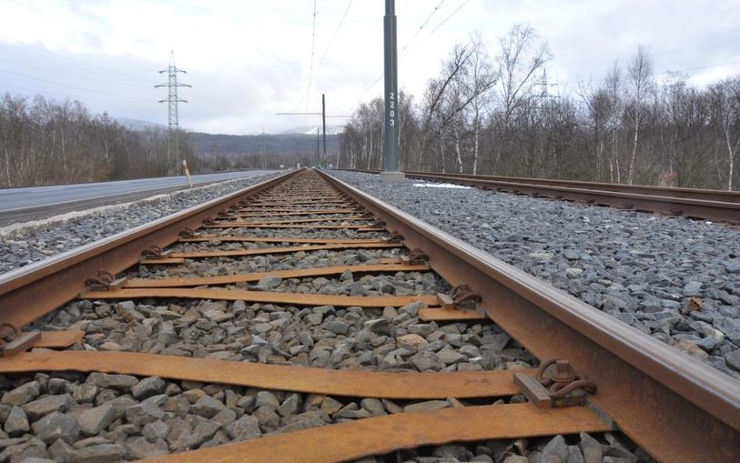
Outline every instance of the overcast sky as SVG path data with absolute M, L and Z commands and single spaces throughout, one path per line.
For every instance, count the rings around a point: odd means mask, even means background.
M 0 92 L 77 99 L 96 112 L 166 124 L 167 107 L 156 102 L 166 96 L 166 90 L 152 86 L 167 79 L 156 72 L 166 67 L 173 48 L 178 66 L 189 72 L 179 78 L 194 87 L 181 89 L 181 96 L 190 102 L 180 106 L 180 126 L 193 130 L 237 134 L 271 132 L 317 123 L 310 118 L 277 116 L 276 112 L 319 111 L 322 92 L 327 94 L 327 112 L 331 115 L 350 115 L 358 103 L 381 95 L 383 55 L 382 21 L 384 4 L 382 0 L 318 0 L 313 41 L 314 0 L 169 1 L 77 0 L 0 0 Z M 495 54 L 498 38 L 518 23 L 529 23 L 549 45 L 553 58 L 547 69 L 562 93 L 572 92 L 578 80 L 601 79 L 614 60 L 626 63 L 639 44 L 647 45 L 659 78 L 669 71 L 683 71 L 694 85 L 702 85 L 740 72 L 740 0 L 663 0 L 591 1 L 543 0 L 398 0 L 399 87 L 420 96 L 427 80 L 435 75 L 455 42 L 465 42 L 473 32 L 479 32 Z M 344 119 L 330 119 L 329 124 L 339 124 Z

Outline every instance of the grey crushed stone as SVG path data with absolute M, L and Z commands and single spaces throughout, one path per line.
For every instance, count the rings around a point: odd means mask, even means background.
M 563 435 L 514 441 L 506 439 L 462 444 L 451 444 L 415 449 L 403 450 L 386 455 L 367 457 L 356 461 L 356 463 L 379 463 L 393 461 L 408 463 L 494 462 L 515 463 L 540 462 L 560 463 L 649 462 L 655 461 L 624 436 L 613 433 L 606 433 L 594 436 L 582 432 L 579 436 L 570 436 L 567 441 Z
M 331 171 L 333 175 L 539 278 L 667 344 L 676 345 L 684 341 L 693 347 L 683 350 L 728 374 L 740 379 L 737 359 L 740 335 L 740 230 L 720 224 L 620 210 L 483 190 L 414 187 L 422 181 L 403 180 L 390 188 L 374 175 L 343 171 Z M 687 313 L 690 297 L 699 297 L 705 305 L 702 309 Z
M 420 303 L 398 308 L 371 309 L 323 307 L 307 308 L 221 301 L 145 300 L 131 301 L 74 301 L 37 324 L 41 329 L 84 329 L 86 337 L 71 349 L 118 350 L 331 368 L 357 368 L 393 371 L 456 371 L 532 366 L 535 360 L 492 323 L 425 323 L 417 318 Z M 14 454 L 88 461 L 139 458 L 223 444 L 235 439 L 249 439 L 275 432 L 285 432 L 391 413 L 431 410 L 462 405 L 454 399 L 403 403 L 369 398 L 348 399 L 244 388 L 118 375 L 36 375 L 41 390 L 33 398 L 67 394 L 77 402 L 62 413 L 78 423 L 78 435 L 48 443 L 20 430 L 26 441 L 9 446 Z M 130 270 L 127 275 L 137 277 L 201 276 L 241 272 L 368 263 L 399 255 L 398 250 L 352 250 L 337 252 L 309 252 L 283 256 L 260 256 L 256 259 L 204 259 L 186 267 L 144 266 Z M 265 289 L 301 293 L 342 294 L 432 294 L 449 289 L 435 274 L 414 272 L 380 276 L 346 274 L 316 279 L 289 279 L 242 286 L 241 289 Z M 412 461 L 500 461 L 507 456 L 517 456 L 510 441 L 444 446 L 403 452 Z M 265 244 L 221 243 L 219 249 L 264 248 Z M 315 237 L 357 237 L 345 231 L 313 231 Z M 540 440 L 529 446 L 532 452 L 542 452 L 550 440 Z M 207 244 L 178 244 L 180 251 L 207 248 Z M 0 419 L 7 419 L 13 406 L 0 407 Z M 575 444 L 566 449 L 574 458 L 581 453 Z M 427 365 L 420 369 L 412 359 L 427 359 Z M 7 391 L 17 387 L 23 379 L 7 383 Z M 507 447 L 509 455 L 498 451 Z M 377 461 L 375 456 L 362 461 Z
M 77 416 L 77 420 L 82 434 L 89 436 L 93 436 L 98 434 L 112 422 L 115 416 L 115 412 L 113 406 L 110 404 L 104 404 L 97 407 L 86 409 Z
M 14 435 L 30 430 L 27 416 L 23 409 L 18 406 L 13 406 L 5 421 L 4 428 L 5 432 L 10 435 Z
M 32 457 L 68 461 L 100 462 L 138 459 L 255 438 L 273 433 L 287 432 L 393 413 L 431 410 L 461 405 L 461 401 L 443 400 L 397 403 L 387 399 L 334 397 L 183 381 L 171 381 L 151 377 L 154 382 L 163 381 L 165 393 L 140 400 L 133 397 L 133 386 L 121 386 L 114 389 L 99 388 L 92 402 L 75 402 L 65 411 L 54 411 L 41 418 L 30 418 L 31 430 L 18 428 L 13 433 L 13 437 L 0 432 L 0 461 L 21 461 Z M 0 376 L 1 392 L 12 390 L 34 378 L 39 385 L 40 399 L 53 396 L 52 392 L 63 386 L 70 397 L 76 397 L 75 391 L 85 384 L 100 383 L 100 375 L 77 373 L 38 373 L 32 376 L 16 375 Z M 479 456 L 479 461 L 488 461 L 482 455 L 495 456 L 486 444 L 472 444 L 468 446 L 453 445 L 434 448 L 434 454 L 443 459 L 453 455 L 470 457 Z M 0 408 L 0 422 L 6 429 L 18 422 L 18 415 L 23 413 L 21 407 L 2 404 Z M 146 383 L 150 378 L 137 378 L 136 384 Z M 495 403 L 506 403 L 502 398 Z M 463 401 L 462 405 L 473 405 Z
M 139 459 L 256 438 L 273 433 L 287 432 L 400 412 L 418 412 L 473 404 L 452 399 L 398 403 L 385 399 L 364 398 L 354 399 L 190 382 L 162 380 L 168 393 L 141 400 L 134 399 L 132 388 L 99 389 L 94 399 L 98 406 L 85 402 L 74 403 L 66 412 L 55 411 L 31 423 L 32 430 L 17 430 L 14 438 L 0 432 L 0 461 L 27 461 L 31 458 L 45 458 L 57 461 L 79 461 L 100 462 Z M 426 447 L 395 452 L 387 458 L 380 456 L 364 458 L 361 462 L 406 461 L 410 462 L 499 461 L 520 461 L 522 450 L 535 461 L 602 461 L 601 456 L 628 461 L 653 461 L 622 435 L 611 433 L 591 435 L 582 432 L 578 440 L 565 441 L 562 436 L 529 439 L 524 448 L 515 440 L 501 440 Z M 81 373 L 38 373 L 33 376 L 40 385 L 41 398 L 50 396 L 50 384 L 64 384 L 71 397 L 76 397 L 75 390 L 101 378 Z M 1 405 L 0 419 L 6 429 L 15 419 L 19 406 Z M 21 375 L 0 376 L 4 389 L 11 390 L 31 378 Z M 150 378 L 136 378 L 138 384 Z M 522 400 L 515 395 L 511 403 Z M 502 398 L 496 404 L 507 403 Z
M 491 322 L 438 324 L 421 322 L 416 315 L 423 304 L 417 303 L 397 308 L 387 307 L 383 309 L 277 306 L 269 304 L 248 304 L 242 301 L 179 300 L 95 301 L 82 300 L 69 303 L 36 324 L 39 329 L 81 329 L 87 333 L 78 349 L 127 351 L 280 364 L 290 364 L 329 368 L 357 368 L 392 371 L 456 371 L 533 366 L 534 359 L 520 347 L 506 346 L 510 338 Z M 432 294 L 449 291 L 448 285 L 432 272 L 397 272 L 383 275 L 354 275 L 344 278 L 282 279 L 276 290 L 297 293 L 384 295 L 389 294 Z M 216 271 L 220 273 L 261 272 L 282 269 L 375 263 L 382 258 L 399 257 L 399 248 L 370 251 L 360 250 L 322 251 L 307 253 L 300 258 L 293 255 L 270 255 L 247 259 L 223 261 Z M 207 273 L 207 266 L 192 265 L 196 270 L 178 266 L 139 266 L 126 274 L 132 277 L 162 278 Z M 93 383 L 102 388 L 134 387 L 135 395 L 148 382 L 124 375 L 95 374 Z M 225 286 L 248 289 L 238 284 Z
M 41 388 L 39 381 L 32 381 L 21 385 L 5 393 L 0 401 L 1 404 L 16 405 L 22 405 L 39 396 Z

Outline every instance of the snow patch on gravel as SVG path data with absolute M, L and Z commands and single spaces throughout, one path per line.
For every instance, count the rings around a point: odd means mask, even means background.
M 456 189 L 471 189 L 472 187 L 447 183 L 416 183 L 412 186 L 416 187 L 441 188 Z

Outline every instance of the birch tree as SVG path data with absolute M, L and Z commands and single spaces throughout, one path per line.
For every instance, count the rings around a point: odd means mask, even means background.
M 722 135 L 727 152 L 727 189 L 732 191 L 733 183 L 735 158 L 740 146 L 740 78 L 734 78 L 715 85 L 710 89 L 712 102 L 713 115 Z
M 632 149 L 628 169 L 628 184 L 632 185 L 635 177 L 635 167 L 640 127 L 643 114 L 643 106 L 647 98 L 652 85 L 653 66 L 645 47 L 639 46 L 636 54 L 631 61 L 628 67 L 628 73 L 630 89 L 630 105 L 633 112 L 633 138 Z
M 510 124 L 513 113 L 533 92 L 540 82 L 536 77 L 546 63 L 550 60 L 551 56 L 547 44 L 538 42 L 537 35 L 532 27 L 527 25 L 515 25 L 507 36 L 500 38 L 500 54 L 497 59 L 498 71 L 500 76 L 498 94 L 503 113 L 503 118 L 506 125 Z

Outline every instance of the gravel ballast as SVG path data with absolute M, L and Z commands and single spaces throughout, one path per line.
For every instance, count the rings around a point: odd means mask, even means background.
M 461 371 L 532 367 L 536 365 L 534 358 L 492 322 L 438 324 L 419 320 L 418 311 L 424 303 L 414 303 L 401 307 L 372 308 L 320 306 L 312 307 L 172 298 L 129 301 L 73 301 L 35 323 L 35 327 L 45 330 L 76 329 L 84 330 L 86 335 L 78 348 L 87 350 L 124 351 L 276 364 L 286 364 L 335 369 L 358 369 L 385 371 Z M 346 272 L 337 277 L 287 278 L 266 277 L 255 283 L 237 283 L 226 288 L 313 294 L 365 296 L 432 294 L 449 291 L 449 285 L 432 272 L 399 272 L 377 275 Z M 290 255 L 269 255 L 246 259 L 209 258 L 188 260 L 185 266 L 141 266 L 128 272 L 126 276 L 154 278 L 200 276 L 206 274 L 231 274 L 282 269 L 369 264 L 377 264 L 380 260 L 399 256 L 399 248 L 380 250 L 352 250 L 303 252 Z
M 50 218 L 42 221 L 18 224 L 0 229 L 0 274 L 112 235 L 247 187 L 276 176 L 279 172 L 266 173 L 263 171 L 256 171 L 243 178 L 160 195 L 134 202 L 111 206 L 106 206 Z
M 491 320 L 463 322 L 427 322 L 419 318 L 420 302 L 398 307 L 374 308 L 264 304 L 245 301 L 193 300 L 173 297 L 126 300 L 73 300 L 30 326 L 41 330 L 80 329 L 85 335 L 69 350 L 131 352 L 330 369 L 358 369 L 389 372 L 418 372 L 517 369 L 536 366 L 536 359 Z M 523 396 L 469 400 L 388 401 L 370 397 L 333 397 L 138 376 L 96 373 L 0 375 L 0 462 L 100 462 L 139 459 L 386 414 L 418 412 L 450 407 L 523 402 Z M 520 463 L 526 461 L 621 462 L 652 461 L 620 432 L 431 446 L 365 458 L 361 462 L 443 462 L 472 461 Z M 397 259 L 409 251 L 401 248 L 337 249 L 239 257 L 186 258 L 184 265 L 135 265 L 120 275 L 132 278 L 164 278 L 206 276 L 318 267 L 372 264 Z M 314 278 L 281 278 L 272 274 L 254 282 L 223 285 L 228 289 L 359 296 L 431 294 L 449 292 L 450 285 L 433 272 L 413 271 L 364 274 L 347 270 L 340 274 Z M 361 233 L 351 230 L 295 229 L 223 229 L 202 230 L 202 232 L 226 235 L 242 233 L 279 236 L 311 236 L 317 238 L 386 238 L 386 232 Z M 284 246 L 289 244 L 224 241 L 178 242 L 169 248 L 178 251 L 251 249 Z M 88 228 L 104 224 L 87 221 Z
M 535 276 L 638 329 L 697 358 L 730 375 L 740 379 L 740 231 L 727 225 L 584 205 L 474 189 L 424 187 L 425 182 L 407 179 L 389 186 L 375 175 L 344 171 L 331 171 L 333 175 Z M 702 306 L 698 311 L 691 298 L 700 299 Z
M 93 372 L 0 376 L 0 384 L 6 391 L 0 402 L 0 461 L 13 463 L 32 462 L 89 462 L 102 463 L 149 458 L 201 448 L 383 415 L 441 409 L 469 404 L 454 399 L 406 402 L 383 399 L 334 397 L 185 381 L 173 381 L 157 377 L 141 377 Z M 522 463 L 528 461 L 634 462 L 651 460 L 620 434 L 591 435 L 582 433 L 578 436 L 558 436 L 527 441 L 501 440 L 405 450 L 386 456 L 370 457 L 359 460 L 366 463 L 399 461 L 433 463 L 466 461 Z M 512 403 L 522 400 L 516 397 L 509 399 L 498 399 L 495 404 Z

